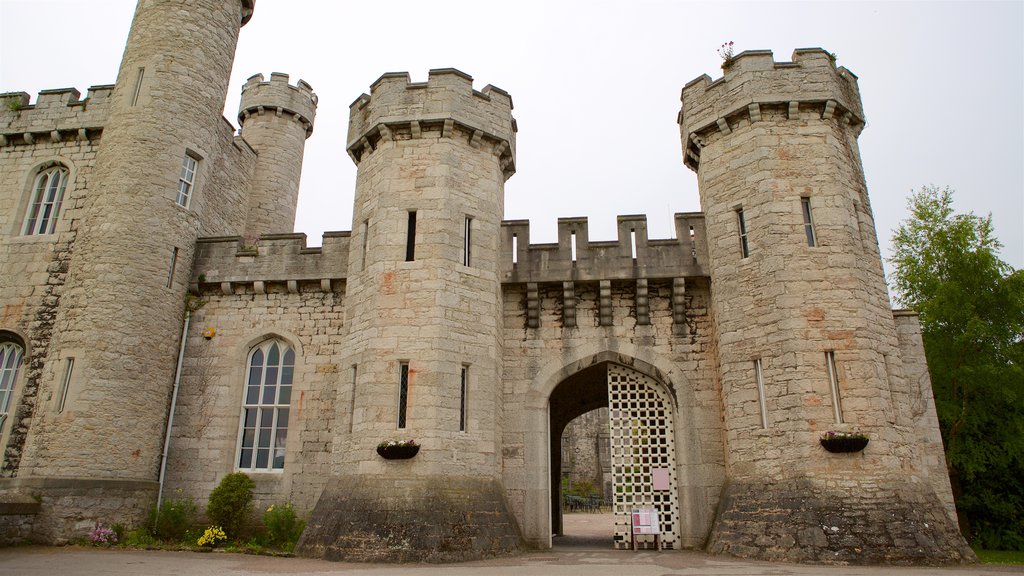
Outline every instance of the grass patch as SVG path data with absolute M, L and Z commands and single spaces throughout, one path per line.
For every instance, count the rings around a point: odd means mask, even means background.
M 986 564 L 997 564 L 1020 565 L 1024 565 L 1024 551 L 1015 551 L 993 550 L 975 549 L 975 552 L 980 562 Z

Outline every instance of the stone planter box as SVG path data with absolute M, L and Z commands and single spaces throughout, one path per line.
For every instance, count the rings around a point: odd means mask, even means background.
M 834 453 L 849 453 L 862 451 L 870 441 L 865 437 L 850 437 L 836 436 L 834 437 L 824 437 L 820 439 L 821 445 L 828 451 Z

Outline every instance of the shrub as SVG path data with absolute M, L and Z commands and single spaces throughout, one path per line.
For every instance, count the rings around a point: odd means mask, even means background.
M 195 522 L 197 507 L 192 498 L 166 499 L 157 510 L 155 506 L 151 512 L 148 527 L 153 536 L 160 540 L 179 542 L 183 540 L 187 531 Z
M 292 503 L 286 503 L 282 505 L 272 505 L 264 512 L 262 520 L 267 532 L 267 544 L 289 552 L 293 549 L 305 526 L 305 522 L 297 518 Z
M 157 544 L 157 540 L 153 537 L 148 529 L 136 529 L 128 532 L 122 541 L 126 546 L 141 547 L 149 547 Z
M 220 483 L 210 494 L 206 513 L 210 522 L 222 528 L 224 532 L 233 538 L 237 538 L 241 533 L 252 510 L 252 500 L 255 483 L 245 473 L 238 472 L 226 475 Z

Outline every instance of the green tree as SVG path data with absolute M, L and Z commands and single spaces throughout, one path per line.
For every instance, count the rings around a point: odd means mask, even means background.
M 898 302 L 920 313 L 924 345 L 962 531 L 977 546 L 996 549 L 1024 549 L 1024 272 L 1015 270 L 997 256 L 1001 245 L 995 236 L 990 217 L 953 213 L 953 190 L 925 186 L 907 200 L 911 215 L 893 236 L 893 282 Z

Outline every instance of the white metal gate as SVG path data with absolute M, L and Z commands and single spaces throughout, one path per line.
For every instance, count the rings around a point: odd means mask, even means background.
M 654 508 L 658 510 L 662 548 L 679 548 L 678 519 L 678 508 L 674 438 L 675 427 L 671 401 L 659 383 L 646 375 L 621 365 L 608 363 L 609 418 L 613 488 L 613 510 L 615 518 L 615 544 L 617 548 L 628 548 L 630 544 L 630 513 L 637 508 Z

